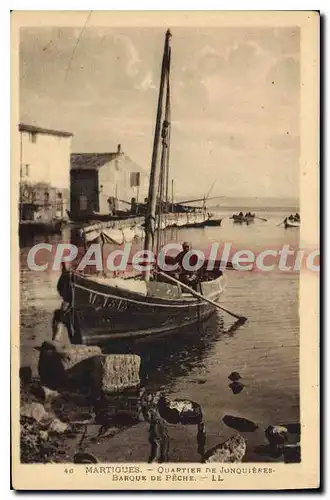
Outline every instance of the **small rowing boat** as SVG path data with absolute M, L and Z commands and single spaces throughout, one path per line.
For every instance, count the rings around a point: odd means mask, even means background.
M 300 221 L 292 221 L 288 219 L 287 218 L 284 222 L 284 225 L 286 229 L 289 228 L 295 228 L 300 227 Z
M 232 218 L 234 223 L 249 223 L 254 222 L 255 216 L 255 214 L 248 213 L 244 215 L 245 214 L 239 213 L 241 214 L 233 214 L 231 218 L 231 220 Z
M 295 228 L 300 227 L 300 217 L 299 213 L 295 213 L 297 214 L 292 214 L 288 217 L 285 218 L 283 222 L 285 228 Z

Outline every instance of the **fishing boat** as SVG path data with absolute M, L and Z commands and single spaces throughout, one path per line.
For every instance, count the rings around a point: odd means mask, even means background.
M 68 328 L 71 341 L 75 343 L 92 344 L 102 344 L 114 339 L 126 339 L 177 331 L 181 328 L 201 321 L 213 314 L 218 306 L 216 302 L 225 289 L 225 278 L 221 270 L 207 271 L 207 261 L 194 290 L 169 274 L 165 274 L 155 267 L 151 270 L 147 265 L 140 275 L 123 278 L 83 274 L 73 269 L 68 270 L 63 267 L 57 288 L 63 299 L 62 320 Z M 144 251 L 158 255 L 164 241 L 164 232 L 157 231 L 164 215 L 157 210 L 159 198 L 168 203 L 169 157 L 171 129 L 170 90 L 171 33 L 167 30 L 162 63 L 158 102 L 150 176 L 148 202 L 145 218 L 144 230 L 145 234 Z M 107 229 L 98 223 L 89 241 L 97 238 L 121 241 L 121 237 L 114 228 Z M 160 160 L 158 152 L 161 146 Z M 196 219 L 195 223 L 202 222 Z
M 53 219 L 48 221 L 38 220 L 21 220 L 19 223 L 19 233 L 22 234 L 60 234 L 63 228 L 67 222 L 63 219 Z
M 244 215 L 245 214 L 239 213 L 241 214 L 233 214 L 231 218 L 231 220 L 232 218 L 234 223 L 248 223 L 246 224 L 253 222 L 255 218 L 255 214 L 248 213 Z
M 286 229 L 289 228 L 295 228 L 300 227 L 300 220 L 291 220 L 290 218 L 286 218 L 284 221 L 284 226 Z
M 203 227 L 217 227 L 221 226 L 222 220 L 222 218 L 215 218 L 211 217 L 205 221 L 203 225 L 205 226 Z
M 285 228 L 295 228 L 300 227 L 300 217 L 299 213 L 295 213 L 297 214 L 292 214 L 284 219 L 283 223 Z
M 284 222 L 284 225 L 286 229 L 289 228 L 299 228 L 300 226 L 300 222 L 294 221 L 293 222 L 288 220 Z
M 68 217 L 72 222 L 89 223 L 98 222 L 123 221 L 132 219 L 133 221 L 137 216 L 128 212 L 121 211 L 117 211 L 116 215 L 108 214 L 103 214 L 95 212 L 88 214 L 74 214 L 69 210 L 67 210 Z

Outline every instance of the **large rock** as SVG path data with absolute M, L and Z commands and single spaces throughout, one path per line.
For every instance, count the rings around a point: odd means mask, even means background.
M 67 345 L 54 341 L 52 342 L 44 342 L 41 347 L 39 362 L 39 374 L 41 384 L 53 389 L 87 390 L 95 400 L 103 396 L 110 395 L 139 387 L 140 381 L 140 369 L 141 359 L 139 356 L 131 354 L 123 354 L 103 355 L 100 348 L 96 346 L 72 345 Z
M 56 391 L 52 390 L 45 386 L 40 386 L 40 388 L 39 392 L 40 396 L 45 403 L 51 402 L 59 396 L 59 393 Z
M 93 358 L 101 355 L 101 349 L 97 346 L 71 345 L 64 344 L 56 341 L 51 342 L 44 342 L 41 347 L 38 367 L 41 384 L 47 386 L 52 389 L 57 389 L 65 387 L 77 387 L 81 388 L 90 386 L 91 376 L 93 369 Z
M 207 451 L 202 459 L 202 463 L 210 463 L 214 462 L 223 463 L 230 463 L 241 462 L 245 455 L 247 446 L 247 442 L 240 434 L 236 434 L 227 440 L 223 443 L 217 445 L 213 448 Z
M 52 432 L 54 433 L 61 434 L 65 432 L 69 429 L 69 427 L 68 423 L 62 422 L 59 419 L 55 418 L 50 424 L 48 430 L 48 432 Z
M 113 393 L 117 393 L 128 389 L 137 388 L 140 384 L 140 370 L 141 360 L 140 356 L 132 354 L 115 354 L 111 355 L 96 356 L 93 361 L 93 385 L 96 397 Z
M 35 402 L 30 402 L 32 403 L 27 403 L 21 406 L 20 413 L 21 417 L 26 417 L 34 420 L 38 422 L 40 422 L 46 418 L 47 417 L 47 413 L 43 405 L 39 403 Z
M 141 358 L 136 355 L 108 355 L 94 358 L 93 385 L 93 394 L 95 398 L 95 403 L 96 421 L 102 425 L 115 421 L 122 425 L 129 424 L 140 420 L 140 377 L 139 375 Z
M 286 427 L 282 426 L 277 426 L 269 425 L 265 431 L 265 435 L 270 445 L 274 447 L 281 446 L 285 444 L 288 440 L 288 430 Z

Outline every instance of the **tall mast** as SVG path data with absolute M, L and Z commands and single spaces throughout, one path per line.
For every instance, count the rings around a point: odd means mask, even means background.
M 167 225 L 167 211 L 168 181 L 169 161 L 170 139 L 170 48 L 169 50 L 168 69 L 166 77 L 166 89 L 165 112 L 161 135 L 162 141 L 162 147 L 160 165 L 159 187 L 158 190 L 159 202 L 156 208 L 157 216 L 158 226 L 156 248 L 156 252 L 158 253 L 162 244 L 165 244 L 165 231 L 161 231 L 163 224 Z
M 167 74 L 169 68 L 170 52 L 170 44 L 171 34 L 169 30 L 166 33 L 165 38 L 164 51 L 162 63 L 160 84 L 158 102 L 153 148 L 149 187 L 147 211 L 145 221 L 145 235 L 144 250 L 149 251 L 153 250 L 153 246 L 155 229 L 155 223 L 157 200 L 160 172 L 160 166 L 158 160 L 158 149 L 160 138 L 164 90 Z M 143 279 L 148 282 L 150 278 L 150 270 L 147 269 L 143 274 Z
M 174 181 L 172 178 L 171 183 L 171 210 L 173 214 L 174 211 Z

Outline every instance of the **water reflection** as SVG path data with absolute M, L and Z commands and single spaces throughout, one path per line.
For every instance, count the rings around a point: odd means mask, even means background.
M 124 353 L 138 354 L 142 359 L 141 371 L 142 383 L 152 390 L 159 390 L 166 386 L 169 387 L 177 378 L 185 376 L 189 373 L 196 367 L 200 367 L 206 359 L 211 355 L 215 348 L 216 343 L 226 336 L 229 332 L 224 330 L 224 324 L 222 316 L 214 314 L 209 320 L 200 325 L 192 325 L 186 328 L 176 332 L 152 338 L 146 338 L 127 342 L 117 341 L 102 350 L 107 353 Z

